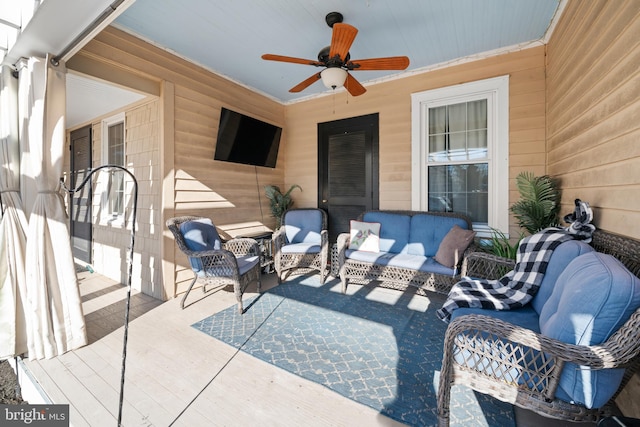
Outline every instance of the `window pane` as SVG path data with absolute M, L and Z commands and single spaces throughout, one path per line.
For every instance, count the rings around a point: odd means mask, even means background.
M 467 123 L 466 110 L 467 106 L 465 102 L 460 104 L 449 105 L 447 108 L 448 116 L 448 132 L 462 132 L 466 131 L 467 127 Z
M 429 110 L 429 134 L 443 134 L 446 130 L 446 106 L 441 106 L 443 107 L 431 108 Z
M 475 101 L 467 103 L 468 121 L 467 126 L 468 130 L 487 129 L 487 103 L 486 99 Z
M 487 159 L 487 129 L 484 130 L 472 131 L 468 132 L 467 137 L 468 159 L 471 160 Z
M 107 163 L 112 165 L 125 166 L 124 122 L 109 125 L 108 130 L 107 153 Z M 110 182 L 108 196 L 109 214 L 115 216 L 124 214 L 124 174 L 120 171 L 111 171 L 110 176 Z
M 108 133 L 108 158 L 107 160 L 109 164 L 124 166 L 124 123 L 120 123 L 109 126 Z
M 466 137 L 466 132 L 459 132 L 450 134 L 449 155 L 449 160 L 454 161 L 462 161 L 467 160 Z
M 433 135 L 429 137 L 429 161 L 447 161 L 446 140 L 446 135 L 441 134 L 439 135 Z
M 467 214 L 474 223 L 488 224 L 488 163 L 479 163 L 476 164 L 432 166 L 428 167 L 428 188 L 429 196 L 428 209 L 435 211 L 453 211 Z

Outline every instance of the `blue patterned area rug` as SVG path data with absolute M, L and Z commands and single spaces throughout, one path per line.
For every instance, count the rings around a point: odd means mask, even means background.
M 353 400 L 371 407 L 391 418 L 411 426 L 437 426 L 437 387 L 442 355 L 442 345 L 446 325 L 435 314 L 445 297 L 434 294 L 421 310 L 413 308 L 412 298 L 426 298 L 408 293 L 375 290 L 375 297 L 371 287 L 363 287 L 353 295 L 340 294 L 338 280 L 329 280 L 321 286 L 317 276 L 299 276 L 246 301 L 244 315 L 238 315 L 236 304 L 191 326 L 255 357 L 322 385 Z M 456 384 L 452 389 L 451 426 L 516 426 L 512 406 Z

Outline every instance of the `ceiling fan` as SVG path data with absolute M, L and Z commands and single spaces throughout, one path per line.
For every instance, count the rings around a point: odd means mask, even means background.
M 352 96 L 360 96 L 367 91 L 349 72 L 354 71 L 389 70 L 405 70 L 409 64 L 409 57 L 401 56 L 352 60 L 350 58 L 349 50 L 358 32 L 356 28 L 348 24 L 342 23 L 344 17 L 338 12 L 331 12 L 324 17 L 326 22 L 332 29 L 331 45 L 320 50 L 317 60 L 312 60 L 286 56 L 270 54 L 263 54 L 261 59 L 276 61 L 325 67 L 322 71 L 314 74 L 290 89 L 289 91 L 294 93 L 302 91 L 317 81 L 322 80 L 326 87 L 333 89 L 344 86 Z

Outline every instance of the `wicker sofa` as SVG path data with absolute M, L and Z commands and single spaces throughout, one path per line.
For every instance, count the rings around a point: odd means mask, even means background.
M 597 230 L 590 245 L 575 240 L 562 243 L 553 253 L 538 292 L 530 304 L 516 310 L 496 311 L 477 308 L 461 308 L 454 310 L 445 338 L 438 398 L 439 425 L 446 426 L 449 422 L 449 403 L 451 386 L 458 383 L 548 417 L 576 421 L 595 421 L 610 412 L 618 395 L 640 364 L 640 281 L 636 276 L 640 273 L 640 241 Z M 496 279 L 514 267 L 514 261 L 475 251 L 466 258 L 462 274 L 470 277 Z
M 457 263 L 449 267 L 434 261 L 441 244 L 447 235 L 456 225 L 464 230 L 472 230 L 471 220 L 464 214 L 448 212 L 373 210 L 365 212 L 358 217 L 357 221 L 380 224 L 380 247 L 378 252 L 350 249 L 351 233 L 341 233 L 337 239 L 337 260 L 342 287 L 342 292 L 345 293 L 350 279 L 361 283 L 377 280 L 383 286 L 401 289 L 411 286 L 424 290 L 447 293 L 453 284 L 457 282 L 465 254 L 473 251 L 475 247 L 473 243 L 460 255 Z

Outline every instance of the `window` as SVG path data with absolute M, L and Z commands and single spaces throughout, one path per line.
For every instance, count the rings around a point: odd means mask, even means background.
M 413 210 L 451 211 L 465 213 L 470 217 L 479 236 L 490 236 L 492 227 L 508 233 L 508 76 L 469 83 L 413 94 L 412 99 L 412 206 Z
M 125 166 L 125 116 L 122 112 L 121 114 L 102 121 L 102 153 L 103 163 L 112 165 Z M 108 181 L 106 184 L 106 189 L 103 193 L 103 201 L 102 208 L 107 220 L 123 219 L 124 210 L 125 182 L 123 173 L 115 169 L 108 172 Z

